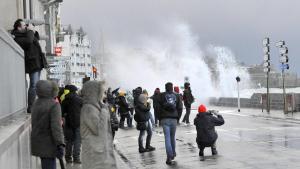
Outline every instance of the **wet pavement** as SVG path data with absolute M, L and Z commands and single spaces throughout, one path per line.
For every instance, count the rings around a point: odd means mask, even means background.
M 258 116 L 252 116 L 254 110 L 247 110 L 252 112 L 245 112 L 245 110 L 240 113 L 231 108 L 219 108 L 225 119 L 225 125 L 217 128 L 219 136 L 217 147 L 219 155 L 212 156 L 209 148 L 205 149 L 204 153 L 206 157 L 205 161 L 200 161 L 198 154 L 198 149 L 195 143 L 196 131 L 194 125 L 186 126 L 182 125 L 177 127 L 176 142 L 177 146 L 176 148 L 177 154 L 176 161 L 176 165 L 172 166 L 165 165 L 166 155 L 164 145 L 164 138 L 162 132 L 162 128 L 156 128 L 152 140 L 152 145 L 156 147 L 156 151 L 142 154 L 138 153 L 138 143 L 137 145 L 138 131 L 134 129 L 119 130 L 116 135 L 115 146 L 116 144 L 116 155 L 119 167 L 123 169 L 148 169 L 152 168 L 167 169 L 171 168 L 178 169 L 191 169 L 196 168 L 219 169 L 236 169 L 240 168 L 247 169 L 296 169 L 300 168 L 300 124 L 295 123 L 287 120 L 267 118 Z M 191 118 L 192 120 L 197 112 L 192 112 Z M 80 168 L 80 166 L 72 167 L 68 165 L 68 169 L 75 168 Z

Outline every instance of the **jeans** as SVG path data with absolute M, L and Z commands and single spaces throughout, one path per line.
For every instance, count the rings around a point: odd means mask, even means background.
M 73 159 L 76 160 L 80 160 L 81 144 L 80 128 L 74 128 L 76 129 L 68 128 L 64 129 L 69 131 L 68 132 L 68 133 L 72 133 L 72 135 L 66 136 L 66 152 L 65 156 L 66 160 L 71 160 L 73 155 Z
M 146 132 L 147 132 L 146 144 L 146 148 L 150 146 L 151 142 L 152 134 L 152 126 L 150 122 L 148 121 L 147 125 L 147 129 L 145 130 L 141 130 L 139 136 L 138 140 L 139 146 L 139 148 L 144 148 L 143 143 L 143 138 Z
M 168 160 L 169 159 L 173 158 L 176 154 L 176 149 L 175 151 L 176 145 L 175 135 L 176 131 L 177 119 L 166 118 L 161 120 L 161 124 L 163 128 L 165 139 L 165 145 L 167 156 Z
M 42 169 L 56 169 L 56 158 L 42 158 L 41 156 L 41 161 Z
M 191 106 L 186 106 L 186 113 L 182 122 L 189 123 L 190 123 L 189 118 L 191 110 Z
M 37 82 L 41 79 L 40 78 L 41 71 L 37 71 L 29 74 L 30 79 L 30 83 L 28 91 L 28 109 L 30 113 L 31 110 L 30 109 L 34 102 L 36 97 L 36 86 Z

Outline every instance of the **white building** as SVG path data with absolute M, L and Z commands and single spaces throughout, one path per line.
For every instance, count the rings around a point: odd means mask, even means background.
M 60 35 L 61 40 L 57 43 L 56 47 L 61 47 L 62 49 L 61 56 L 56 56 L 52 64 L 55 65 L 53 69 L 54 69 L 49 76 L 49 78 L 53 78 L 58 79 L 58 83 L 62 86 L 64 85 L 71 84 L 75 85 L 81 89 L 82 85 L 83 78 L 88 77 L 92 78 L 92 74 L 91 51 L 91 42 L 86 35 L 82 29 L 73 32 L 70 25 L 68 29 L 63 30 L 61 37 Z M 51 67 L 50 70 L 51 72 Z

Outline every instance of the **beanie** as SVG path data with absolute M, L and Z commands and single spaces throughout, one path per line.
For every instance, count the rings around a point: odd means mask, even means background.
M 202 104 L 198 107 L 198 112 L 201 113 L 205 113 L 207 111 L 205 106 Z

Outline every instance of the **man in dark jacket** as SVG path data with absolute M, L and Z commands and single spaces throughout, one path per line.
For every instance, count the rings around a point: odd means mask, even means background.
M 190 83 L 186 82 L 184 85 L 184 89 L 185 87 L 183 94 L 183 99 L 186 110 L 186 113 L 184 117 L 182 122 L 187 124 L 189 125 L 190 123 L 189 118 L 191 110 L 191 105 L 194 101 L 194 96 L 193 98 L 192 92 L 190 87 Z
M 62 121 L 61 108 L 59 103 L 54 100 L 57 95 L 58 91 L 58 87 L 55 83 L 50 81 L 42 80 L 37 83 L 37 91 L 38 99 L 34 103 L 32 107 L 32 118 L 31 122 L 32 126 L 31 139 L 31 151 L 32 155 L 37 156 L 41 158 L 42 169 L 56 169 L 56 157 L 62 158 L 64 153 L 64 138 L 62 126 Z
M 28 91 L 28 103 L 27 112 L 30 113 L 31 111 L 31 107 L 36 97 L 36 84 L 40 79 L 40 74 L 42 69 L 47 65 L 45 57 L 43 52 L 39 43 L 39 36 L 38 32 L 34 30 L 33 26 L 30 23 L 27 27 L 25 23 L 22 19 L 18 19 L 14 24 L 14 28 L 11 33 L 14 37 L 14 39 L 20 46 L 24 51 L 25 55 L 25 72 L 29 74 L 30 80 L 30 85 Z
M 211 111 L 207 112 L 206 108 L 204 105 L 200 105 L 198 109 L 198 113 L 199 112 L 194 120 L 194 124 L 196 127 L 197 132 L 197 136 L 196 141 L 200 150 L 199 153 L 200 158 L 203 162 L 204 158 L 204 148 L 207 147 L 211 147 L 212 153 L 213 155 L 217 155 L 216 145 L 216 141 L 218 137 L 218 136 L 215 130 L 215 126 L 220 126 L 224 124 L 224 120 L 222 116 L 215 111 Z
M 170 165 L 174 165 L 174 161 L 173 161 L 176 156 L 175 146 L 176 142 L 175 137 L 177 122 L 178 116 L 182 111 L 182 104 L 180 96 L 174 93 L 173 90 L 173 84 L 169 82 L 165 84 L 166 92 L 161 93 L 159 100 L 159 111 L 160 115 L 159 116 L 161 124 L 162 125 L 165 137 L 165 144 L 167 155 L 167 157 L 166 164 Z
M 158 104 L 160 103 L 158 103 L 160 95 L 160 89 L 158 88 L 156 88 L 154 92 L 153 96 L 149 97 L 153 100 L 153 105 L 155 120 L 154 120 L 155 122 L 156 127 L 158 125 L 159 113 L 159 106 Z
M 80 113 L 83 102 L 81 97 L 78 96 L 77 91 L 77 87 L 73 85 L 67 85 L 64 89 L 70 91 L 66 96 L 65 94 L 65 98 L 62 102 L 62 112 L 63 116 L 65 119 L 64 130 L 66 142 L 66 151 L 65 158 L 67 163 L 72 163 L 72 162 L 80 164 L 81 163 L 80 156 L 81 149 L 80 122 Z M 73 155 L 73 160 L 72 158 Z
M 124 128 L 124 122 L 126 118 L 127 120 L 127 125 L 128 127 L 132 127 L 130 122 L 131 118 L 130 120 L 131 117 L 129 113 L 129 106 L 126 100 L 125 96 L 125 92 L 121 91 L 119 93 L 118 99 L 116 100 L 118 100 L 117 104 L 119 105 L 118 113 L 120 114 L 121 118 L 120 117 L 120 122 L 119 124 L 120 128 Z

